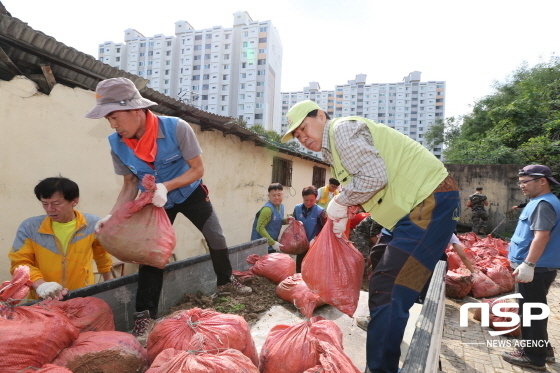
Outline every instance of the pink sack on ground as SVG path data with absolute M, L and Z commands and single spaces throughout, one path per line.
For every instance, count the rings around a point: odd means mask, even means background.
M 320 364 L 320 354 L 316 347 L 314 340 L 318 340 L 327 342 L 342 349 L 342 333 L 339 327 L 332 321 L 316 316 L 307 321 L 302 322 L 291 325 L 277 325 L 272 328 L 267 337 L 261 349 L 259 369 L 261 373 L 301 373 L 308 369 Z
M 73 373 L 72 371 L 64 367 L 59 366 L 51 364 L 45 364 L 47 365 L 43 365 L 40 369 L 35 368 L 31 368 L 25 369 L 17 373 Z
M 487 270 L 486 275 L 497 284 L 502 287 L 502 292 L 509 292 L 513 290 L 515 286 L 515 281 L 513 276 L 511 272 L 505 267 L 500 264 L 495 264 Z
M 295 261 L 287 254 L 279 253 L 271 253 L 260 257 L 255 254 L 247 256 L 247 262 L 254 265 L 248 270 L 243 272 L 237 271 L 233 271 L 233 274 L 242 278 L 249 277 L 256 275 L 265 277 L 274 283 L 277 284 L 281 282 L 288 277 L 294 274 L 296 265 Z
M 12 307 L 0 305 L 0 373 L 13 373 L 18 372 L 30 366 L 39 368 L 46 364 L 51 363 L 61 350 L 71 345 L 79 335 L 78 329 L 72 325 L 67 317 L 61 312 L 57 310 L 51 310 L 40 306 L 24 306 Z
M 237 350 L 229 349 L 213 354 L 199 353 L 168 348 L 162 351 L 153 362 L 150 368 L 144 373 L 259 373 L 259 371 L 250 359 Z
M 455 271 L 448 270 L 445 277 L 445 296 L 452 298 L 460 299 L 466 296 L 471 290 L 473 282 L 471 273 L 467 270 L 459 269 Z
M 309 242 L 305 230 L 302 223 L 296 220 L 293 220 L 284 231 L 281 236 L 279 241 L 282 246 L 281 251 L 287 254 L 297 255 L 306 252 L 309 248 Z
M 327 218 L 327 222 L 303 260 L 302 267 L 302 278 L 311 290 L 319 295 L 321 299 L 351 317 L 357 308 L 364 270 L 364 260 L 362 255 L 349 241 L 336 237 L 332 230 L 332 220 Z
M 144 264 L 160 268 L 164 268 L 172 254 L 176 244 L 176 238 L 175 233 L 164 208 L 154 206 L 151 202 L 156 188 L 154 176 L 147 174 L 142 181 L 142 185 L 145 189 L 136 200 L 127 203 L 120 207 L 102 227 L 96 237 L 107 251 L 121 261 L 140 264 Z
M 94 297 L 80 297 L 62 301 L 50 300 L 46 300 L 41 303 L 44 307 L 58 309 L 62 311 L 69 319 L 71 323 L 79 329 L 80 333 L 88 331 L 114 331 L 115 329 L 113 312 L 109 305 L 102 299 Z
M 140 344 L 135 337 L 127 333 L 116 331 L 104 331 L 94 332 L 93 331 L 81 333 L 71 346 L 61 351 L 59 355 L 54 359 L 53 364 L 63 366 L 69 369 L 74 373 L 81 373 L 100 372 L 107 373 L 111 372 L 128 373 L 144 372 L 149 366 L 148 356 L 145 349 Z
M 197 351 L 203 353 L 215 354 L 228 348 L 237 349 L 250 359 L 256 366 L 258 362 L 258 354 L 252 338 L 250 329 L 244 318 L 238 315 L 224 314 L 208 309 L 193 308 L 185 311 L 179 311 L 157 323 L 149 335 L 147 345 L 148 353 L 152 361 L 162 351 L 168 348 L 189 351 Z
M 481 271 L 477 273 L 473 273 L 473 285 L 471 289 L 473 296 L 477 298 L 486 297 L 491 297 L 499 294 L 503 292 L 502 287 L 494 282 Z
M 301 274 L 297 273 L 288 277 L 279 284 L 276 288 L 277 295 L 282 299 L 289 302 L 295 306 L 301 314 L 310 319 L 315 308 L 325 304 L 320 298 L 319 296 L 310 290 L 303 280 Z

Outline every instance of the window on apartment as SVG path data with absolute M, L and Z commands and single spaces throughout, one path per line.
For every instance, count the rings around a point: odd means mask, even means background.
M 264 92 L 256 92 L 256 97 L 264 97 Z
M 224 64 L 223 67 L 223 69 L 229 69 L 230 67 L 230 65 L 228 64 Z
M 194 48 L 194 50 L 202 50 L 202 46 L 200 45 L 195 45 Z
M 263 38 L 259 38 L 259 43 L 265 43 L 267 42 L 267 38 L 265 37 L 261 37 Z
M 200 75 L 193 75 L 192 78 L 192 80 L 200 80 Z
M 223 58 L 225 59 L 223 60 L 229 60 L 230 59 L 230 55 L 228 54 L 224 54 Z
M 260 48 L 258 51 L 259 54 L 264 54 L 266 49 L 264 48 Z
M 148 54 L 148 56 L 153 56 L 153 51 L 149 51 Z
M 265 65 L 266 63 L 266 59 L 259 59 L 258 61 L 258 65 Z
M 195 35 L 195 40 L 202 40 L 202 35 Z
M 221 110 L 223 111 L 227 111 L 227 106 L 221 106 Z
M 263 114 L 255 114 L 255 119 L 263 119 Z
M 172 44 L 172 42 L 171 41 L 167 41 L 166 44 L 166 46 L 171 46 Z
M 274 157 L 273 159 L 272 178 L 271 183 L 279 183 L 284 186 L 291 187 L 292 185 L 292 161 L 278 157 Z
M 266 71 L 264 70 L 259 70 L 258 73 L 258 75 L 265 75 L 266 73 Z
M 256 103 L 255 107 L 261 109 L 263 108 L 263 104 L 261 103 Z
M 221 98 L 222 101 L 227 101 L 227 95 L 222 95 Z
M 210 74 L 203 74 L 203 80 L 208 80 L 210 78 Z
M 261 26 L 259 30 L 259 32 L 266 32 L 267 30 L 267 26 Z
M 120 53 L 120 48 L 116 48 L 116 53 Z
M 115 61 L 116 59 L 116 62 L 119 62 L 120 61 L 120 57 L 116 57 Z
M 222 76 L 222 80 L 228 80 L 229 76 L 228 74 L 225 74 Z
M 211 39 L 212 38 L 212 34 L 206 34 L 206 39 Z
M 168 59 L 166 62 L 165 60 L 165 65 L 170 65 L 171 63 L 170 59 L 169 61 Z
M 145 41 L 144 43 L 143 41 L 141 44 L 140 42 L 140 47 L 145 47 L 146 45 Z
M 265 84 L 266 83 L 262 81 L 258 81 L 256 85 L 259 86 L 264 86 Z

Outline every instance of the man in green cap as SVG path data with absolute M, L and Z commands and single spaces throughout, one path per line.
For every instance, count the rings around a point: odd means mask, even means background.
M 448 173 L 443 164 L 422 145 L 388 126 L 360 117 L 346 117 L 333 119 L 314 102 L 307 100 L 295 104 L 287 114 L 289 127 L 281 142 L 295 138 L 307 149 L 322 152 L 323 159 L 331 164 L 333 176 L 343 185 L 343 191 L 329 202 L 326 213 L 333 222 L 333 231 L 338 237 L 345 231 L 349 207 L 359 205 L 377 222 L 384 227 L 384 239 L 389 245 L 370 279 L 369 292 L 369 305 L 371 321 L 368 326 L 366 353 L 368 369 L 372 372 L 397 372 L 400 354 L 400 348 L 410 309 L 431 274 L 455 230 L 459 215 L 459 196 L 457 184 Z

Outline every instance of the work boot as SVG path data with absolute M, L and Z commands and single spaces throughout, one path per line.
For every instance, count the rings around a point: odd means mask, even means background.
M 252 293 L 252 289 L 248 286 L 244 286 L 238 279 L 231 275 L 230 282 L 224 285 L 218 286 L 216 295 L 247 295 Z
M 365 331 L 367 331 L 369 323 L 371 319 L 371 317 L 369 316 L 360 316 L 356 317 L 356 325 L 360 328 Z
M 134 328 L 131 335 L 135 336 L 139 343 L 144 347 L 146 347 L 147 339 L 149 334 L 153 328 L 154 324 L 155 324 L 155 320 L 151 318 L 148 310 L 144 310 L 146 311 L 138 312 L 134 313 L 134 324 L 135 322 Z
M 523 367 L 525 367 L 537 370 L 544 371 L 546 370 L 546 365 L 540 366 L 535 365 L 531 360 L 527 357 L 522 349 L 517 349 L 512 352 L 503 352 L 502 355 L 503 360 L 511 364 Z

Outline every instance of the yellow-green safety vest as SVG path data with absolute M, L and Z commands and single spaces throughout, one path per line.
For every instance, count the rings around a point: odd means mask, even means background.
M 333 163 L 331 167 L 332 174 L 340 181 L 343 186 L 349 183 L 352 177 L 342 164 L 339 154 L 335 146 L 334 137 L 335 128 L 343 121 L 359 121 L 368 125 L 374 144 L 385 164 L 388 175 L 388 181 L 385 187 L 380 190 L 369 200 L 361 205 L 365 211 L 370 213 L 373 219 L 387 229 L 392 229 L 400 219 L 410 213 L 416 206 L 430 195 L 447 176 L 448 172 L 442 162 L 429 152 L 425 147 L 401 133 L 385 125 L 358 116 L 352 116 L 333 119 L 329 124 L 329 134 Z

